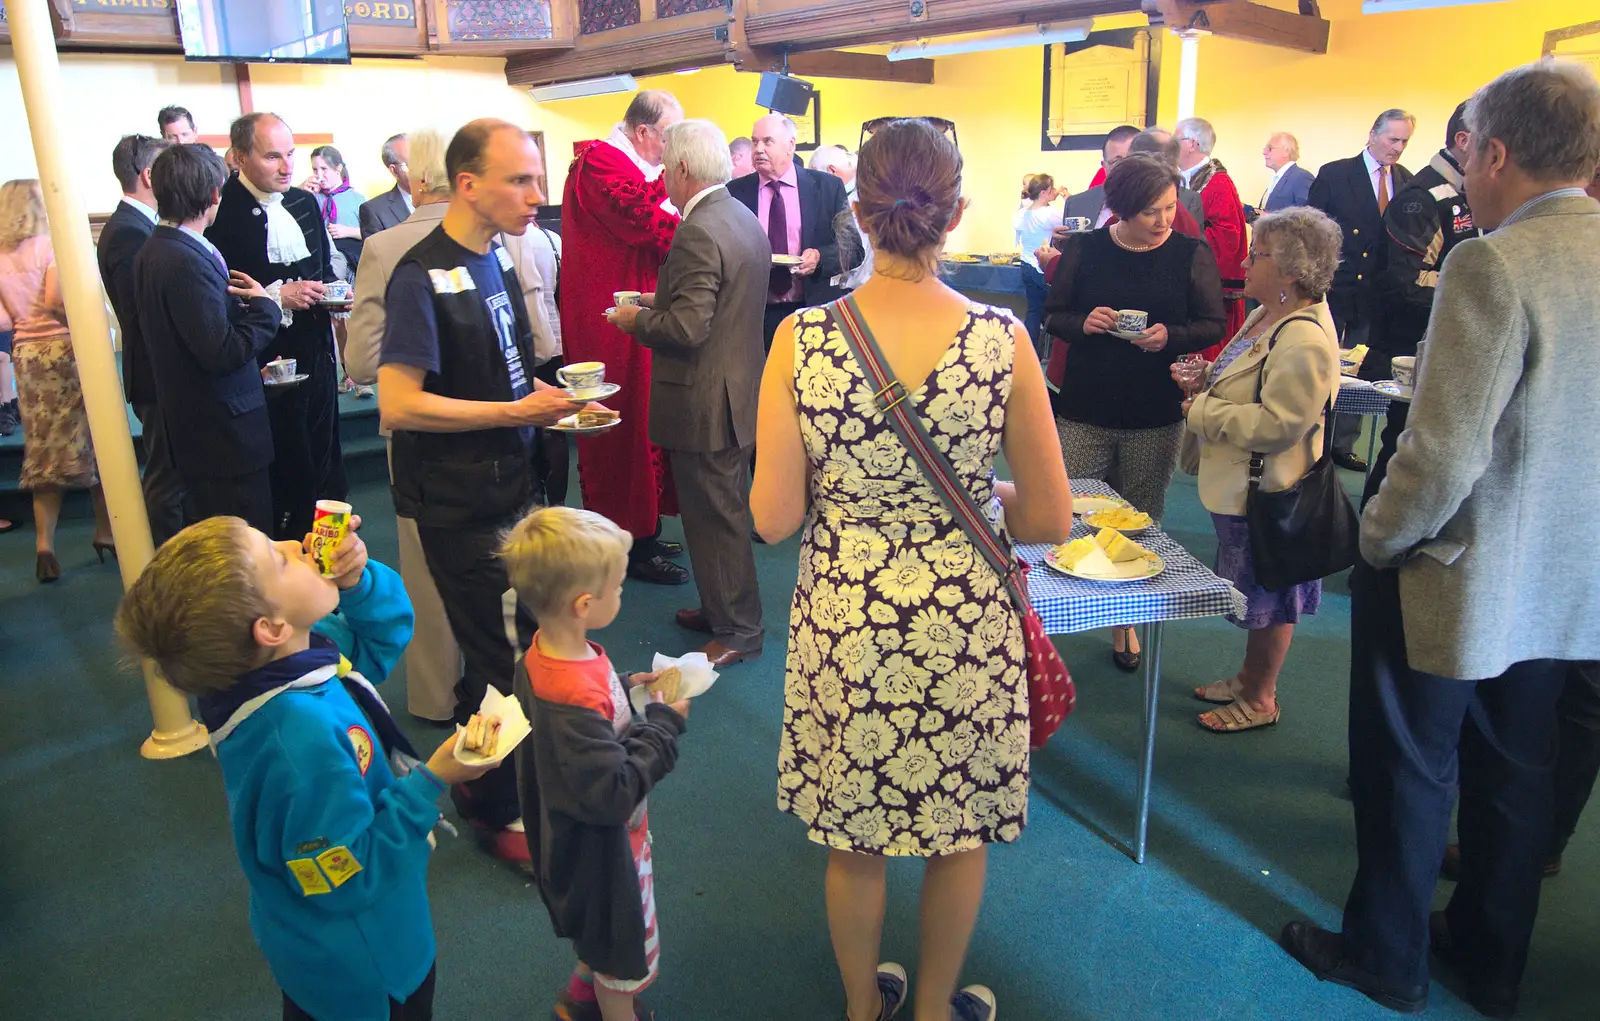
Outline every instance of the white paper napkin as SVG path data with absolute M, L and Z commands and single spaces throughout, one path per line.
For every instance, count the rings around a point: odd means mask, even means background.
M 704 653 L 696 651 L 677 658 L 669 657 L 659 653 L 655 654 L 651 670 L 656 673 L 673 666 L 678 667 L 683 675 L 680 690 L 680 698 L 694 698 L 709 690 L 719 676 Z M 636 712 L 642 715 L 651 698 L 647 685 L 639 685 L 632 688 L 630 698 Z
M 531 727 L 518 700 L 511 696 L 504 695 L 491 686 L 486 691 L 479 710 L 483 715 L 500 720 L 501 726 L 496 756 L 490 758 L 463 748 L 461 735 L 465 728 L 457 724 L 458 739 L 453 751 L 454 758 L 463 764 L 470 766 L 501 763 L 531 732 Z

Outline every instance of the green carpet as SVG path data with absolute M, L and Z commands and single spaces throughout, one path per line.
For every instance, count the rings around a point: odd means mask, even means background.
M 1080 710 L 1035 760 L 1030 826 L 1020 843 L 997 849 L 965 979 L 994 987 L 1005 1019 L 1375 1019 L 1393 1016 L 1348 990 L 1317 983 L 1273 944 L 1282 923 L 1301 914 L 1334 925 L 1354 866 L 1352 823 L 1343 791 L 1349 606 L 1342 578 L 1328 584 L 1322 612 L 1297 634 L 1282 684 L 1283 723 L 1265 732 L 1212 737 L 1195 726 L 1189 687 L 1232 673 L 1242 653 L 1243 634 L 1218 619 L 1168 627 L 1149 862 L 1140 868 L 1100 836 L 1130 839 L 1141 702 L 1139 682 L 1111 668 L 1107 633 L 1065 637 L 1060 643 L 1080 686 Z M 33 582 L 31 536 L 25 529 L 0 539 L 0 1016 L 24 1020 L 251 1021 L 277 1017 L 277 992 L 248 932 L 246 890 L 234 859 L 216 765 L 208 753 L 157 764 L 136 755 L 150 722 L 141 684 L 111 645 L 108 622 L 120 591 L 115 567 L 94 564 L 87 520 L 72 518 L 61 529 L 62 582 L 42 587 Z M 764 659 L 732 668 L 694 710 L 678 769 L 652 796 L 664 970 L 652 998 L 663 1021 L 837 1020 L 843 1013 L 822 907 L 823 854 L 774 803 L 784 644 L 797 543 L 756 549 L 770 634 Z M 572 962 L 527 881 L 483 855 L 470 840 L 443 840 L 430 870 L 439 951 L 438 1018 L 542 1019 Z M 1600 1016 L 1600 987 L 1594 982 L 1597 819 L 1585 820 L 1560 876 L 1548 883 L 1524 991 L 1523 1018 L 1559 1021 Z M 677 654 L 696 644 L 670 618 L 694 590 L 628 585 L 620 621 L 598 636 L 621 668 L 641 668 L 654 650 Z M 917 865 L 893 862 L 884 956 L 915 969 Z M 1205 560 L 1215 543 L 1190 479 L 1179 477 L 1169 505 L 1169 530 Z M 386 489 L 368 480 L 352 494 L 375 556 L 391 560 L 396 543 Z M 1435 984 L 1430 1018 L 1477 1017 L 1454 993 Z M 443 733 L 401 716 L 418 745 L 431 747 Z M 404 672 L 384 685 L 392 705 L 404 706 Z

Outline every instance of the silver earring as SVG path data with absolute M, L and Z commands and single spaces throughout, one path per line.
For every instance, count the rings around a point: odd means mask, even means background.
M 1286 290 L 1280 290 L 1279 304 L 1286 304 L 1289 299 L 1289 297 Z

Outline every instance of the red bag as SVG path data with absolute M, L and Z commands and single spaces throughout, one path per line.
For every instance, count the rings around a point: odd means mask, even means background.
M 933 444 L 920 420 L 903 406 L 907 391 L 899 381 L 891 379 L 878 345 L 862 325 L 853 298 L 848 295 L 829 306 L 865 374 L 877 389 L 877 404 L 971 542 L 1000 577 L 1022 620 L 1027 674 L 1031 748 L 1040 749 L 1076 706 L 1076 691 L 1073 679 L 1028 598 L 1026 578 L 1029 566 L 1004 547 L 969 493 L 965 490 L 945 455 Z

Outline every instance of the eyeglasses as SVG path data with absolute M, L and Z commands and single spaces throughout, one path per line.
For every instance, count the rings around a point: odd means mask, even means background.
M 1248 251 L 1246 258 L 1246 263 L 1253 263 L 1261 259 L 1268 259 L 1272 258 L 1272 253 L 1260 251 L 1253 248 Z
M 942 134 L 949 136 L 952 142 L 959 149 L 955 123 L 945 118 L 928 116 L 913 116 L 909 117 L 888 116 L 871 119 L 863 123 L 858 148 L 870 137 L 896 120 L 907 120 L 920 121 L 933 127 Z

